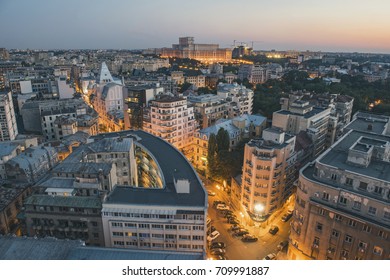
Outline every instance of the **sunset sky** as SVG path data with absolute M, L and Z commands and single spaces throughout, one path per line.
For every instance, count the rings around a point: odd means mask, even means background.
M 234 40 L 249 43 L 254 40 L 254 49 L 268 50 L 273 49 L 280 50 L 349 51 L 390 53 L 390 0 L 330 0 L 326 1 L 306 0 L 192 0 L 112 0 L 108 1 L 92 0 L 0 0 L 0 47 L 13 48 L 47 49 L 118 48 L 129 49 L 167 47 L 178 42 L 178 37 L 185 36 L 195 37 L 195 43 L 219 43 L 221 47 L 231 47 Z

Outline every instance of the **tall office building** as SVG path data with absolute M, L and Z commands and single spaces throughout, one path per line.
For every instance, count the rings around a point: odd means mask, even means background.
M 362 113 L 358 113 L 347 128 L 348 132 L 317 159 L 300 170 L 293 221 L 291 225 L 290 244 L 288 255 L 289 259 L 346 259 L 350 260 L 363 259 L 389 259 L 390 255 L 390 164 L 390 134 L 388 129 L 390 122 L 388 117 Z
M 6 92 L 0 92 L 0 141 L 14 140 L 18 134 L 18 129 L 17 127 L 15 113 L 12 99 L 12 95 L 10 91 Z

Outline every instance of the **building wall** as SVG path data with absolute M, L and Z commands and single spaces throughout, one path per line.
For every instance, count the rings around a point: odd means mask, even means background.
M 0 124 L 1 128 L 0 133 L 0 141 L 3 141 L 14 140 L 18 134 L 18 129 L 17 127 L 15 113 L 12 98 L 11 92 L 9 91 L 10 92 L 0 94 Z
M 99 209 L 92 209 L 81 206 L 80 207 L 52 206 L 42 206 L 38 205 L 26 205 L 25 213 L 26 217 L 27 235 L 40 237 L 47 236 L 52 236 L 61 239 L 80 239 L 86 242 L 86 245 L 99 246 L 104 246 L 104 239 L 101 214 Z
M 372 260 L 381 259 L 388 259 L 390 253 L 389 249 L 390 235 L 389 227 L 390 221 L 390 215 L 387 220 L 383 220 L 383 210 L 378 212 L 375 217 L 367 214 L 370 206 L 379 209 L 383 209 L 387 203 L 377 201 L 358 194 L 353 189 L 358 189 L 359 181 L 363 178 L 357 174 L 346 174 L 342 171 L 338 171 L 340 178 L 346 180 L 346 177 L 353 179 L 355 183 L 351 187 L 351 191 L 341 189 L 327 184 L 314 181 L 304 175 L 301 170 L 299 180 L 294 215 L 290 237 L 290 241 L 293 246 L 289 247 L 288 255 L 289 259 L 368 259 Z M 354 201 L 361 201 L 361 210 L 354 209 Z M 340 204 L 340 197 L 346 197 L 346 206 Z M 311 170 L 310 174 L 314 169 L 309 167 L 305 167 Z M 371 182 L 375 184 L 380 182 Z
M 102 216 L 105 240 L 105 247 L 127 248 L 149 250 L 166 250 L 175 251 L 204 252 L 206 249 L 206 212 L 202 209 L 192 209 L 186 207 L 185 212 L 188 214 L 174 214 L 179 210 L 177 207 L 140 205 L 129 205 L 103 204 L 103 216 Z M 153 212 L 157 214 L 149 214 Z

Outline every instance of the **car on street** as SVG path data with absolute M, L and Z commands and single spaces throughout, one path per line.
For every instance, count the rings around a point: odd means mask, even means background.
M 208 196 L 215 196 L 216 194 L 216 193 L 212 191 L 208 191 Z
M 224 204 L 218 204 L 216 208 L 218 210 L 230 210 L 229 206 L 227 206 Z
M 285 240 L 281 242 L 277 245 L 277 249 L 280 251 L 281 251 L 286 247 L 287 247 L 289 243 L 288 240 Z
M 269 230 L 269 234 L 270 233 L 273 235 L 275 235 L 279 230 L 278 226 L 274 225 L 273 224 Z
M 294 214 L 290 213 L 290 214 L 287 213 L 283 215 L 282 220 L 283 222 L 287 222 L 292 216 Z
M 217 230 L 213 231 L 207 238 L 207 240 L 211 242 L 212 241 L 221 235 L 220 234 Z
M 249 232 L 249 231 L 245 229 L 237 231 L 234 233 L 234 236 L 238 237 L 243 236 L 250 233 Z
M 276 258 L 276 254 L 275 253 L 271 253 L 269 254 L 262 259 L 264 260 L 275 260 Z
M 210 251 L 210 254 L 213 255 L 223 255 L 227 252 L 223 249 L 219 248 L 215 249 L 214 249 Z
M 232 225 L 230 228 L 231 231 L 235 231 L 240 229 L 243 228 L 239 225 Z
M 239 225 L 239 221 L 235 219 L 227 219 L 227 223 L 234 225 Z
M 225 249 L 226 247 L 225 243 L 223 242 L 214 242 L 210 245 L 210 249 L 216 249 L 220 248 L 221 249 Z
M 241 241 L 246 242 L 257 242 L 258 240 L 258 238 L 256 236 L 248 234 L 247 234 L 243 236 L 241 240 Z
M 225 204 L 225 202 L 218 200 L 217 200 L 213 202 L 213 207 L 215 207 L 219 204 Z

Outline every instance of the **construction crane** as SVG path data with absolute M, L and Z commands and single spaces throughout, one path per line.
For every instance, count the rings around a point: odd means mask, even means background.
M 263 43 L 263 41 L 251 41 L 251 46 L 253 51 L 254 42 L 255 43 Z

